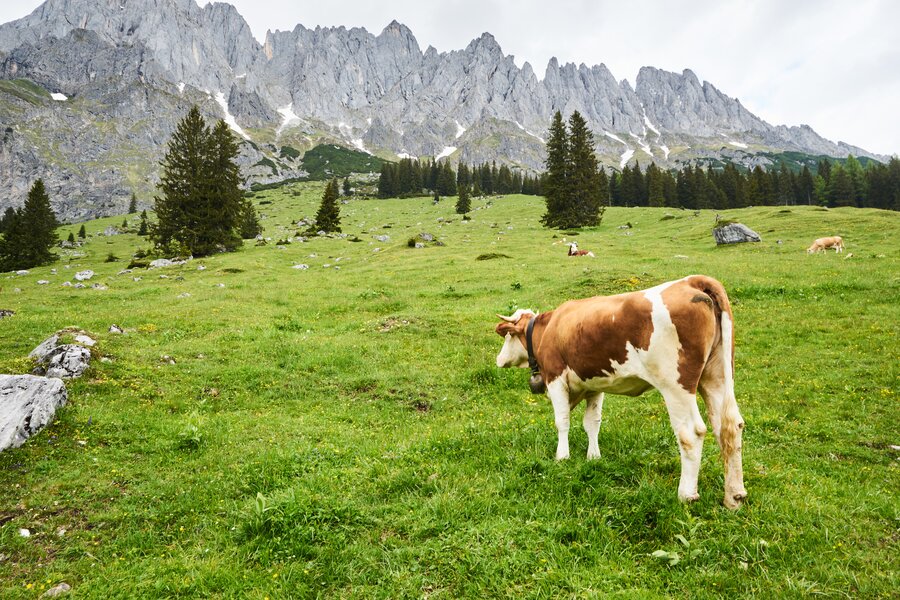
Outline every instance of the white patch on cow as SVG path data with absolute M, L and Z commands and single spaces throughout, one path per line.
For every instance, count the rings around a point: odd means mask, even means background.
M 68 97 L 61 93 L 51 93 L 51 98 L 56 101 L 64 101 L 68 100 Z

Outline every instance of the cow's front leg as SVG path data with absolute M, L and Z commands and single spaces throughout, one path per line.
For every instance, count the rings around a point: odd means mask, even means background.
M 602 407 L 604 396 L 602 392 L 587 395 L 586 404 L 583 420 L 583 426 L 587 435 L 588 441 L 587 459 L 590 460 L 600 458 L 600 454 L 598 442 L 598 434 L 601 422 Z
M 559 377 L 548 385 L 547 393 L 551 401 L 554 410 L 555 424 L 558 434 L 558 444 L 555 459 L 560 460 L 569 458 L 569 451 L 568 434 L 570 427 L 570 415 L 571 411 L 569 390 L 562 377 Z

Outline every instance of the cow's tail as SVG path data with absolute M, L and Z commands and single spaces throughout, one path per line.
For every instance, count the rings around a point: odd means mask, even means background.
M 698 275 L 687 278 L 691 285 L 711 298 L 717 324 L 717 333 L 712 352 L 720 351 L 724 395 L 721 408 L 721 427 L 719 435 L 723 460 L 727 462 L 740 447 L 741 433 L 743 421 L 738 408 L 734 388 L 734 323 L 732 310 L 728 296 L 722 284 L 713 278 Z

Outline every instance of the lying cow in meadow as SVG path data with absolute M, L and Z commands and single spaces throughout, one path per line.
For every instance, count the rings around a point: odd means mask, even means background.
M 587 459 L 599 458 L 598 436 L 604 392 L 636 396 L 653 387 L 661 391 L 680 450 L 682 471 L 677 496 L 684 502 L 699 498 L 697 487 L 703 441 L 707 430 L 695 400 L 698 389 L 705 401 L 708 416 L 721 451 L 725 473 L 725 506 L 735 509 L 746 496 L 742 470 L 742 431 L 744 424 L 734 395 L 734 333 L 732 313 L 726 291 L 719 281 L 699 274 L 637 292 L 569 301 L 554 310 L 540 314 L 521 309 L 511 316 L 503 316 L 495 331 L 506 340 L 496 360 L 498 367 L 532 367 L 532 392 L 546 392 L 552 403 L 558 435 L 557 460 L 569 458 L 568 436 L 571 410 L 585 398 L 586 404 L 583 425 L 588 437 Z
M 835 248 L 836 253 L 843 252 L 843 239 L 839 236 L 833 236 L 816 239 L 807 250 L 807 254 L 816 253 L 820 251 L 826 251 L 830 248 Z
M 568 256 L 584 256 L 595 257 L 594 253 L 590 251 L 578 250 L 577 243 L 572 241 L 569 246 Z

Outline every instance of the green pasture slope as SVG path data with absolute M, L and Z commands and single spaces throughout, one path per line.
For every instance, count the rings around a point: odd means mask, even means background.
M 897 597 L 900 544 L 898 375 L 900 360 L 900 214 L 869 210 L 766 207 L 723 212 L 760 232 L 763 243 L 716 248 L 710 235 L 714 212 L 611 208 L 600 227 L 578 232 L 579 247 L 597 258 L 568 258 L 561 239 L 573 236 L 541 228 L 542 199 L 522 195 L 476 201 L 468 223 L 454 213 L 451 199 L 353 200 L 341 207 L 345 239 L 318 239 L 277 248 L 276 242 L 297 230 L 290 223 L 315 214 L 324 183 L 307 183 L 256 195 L 269 243 L 167 269 L 116 275 L 145 242 L 133 235 L 89 238 L 81 253 L 22 276 L 0 276 L 0 306 L 18 314 L 0 321 L 0 373 L 28 372 L 27 353 L 52 332 L 73 324 L 95 333 L 107 362 L 95 361 L 86 376 L 68 384 L 70 402 L 53 425 L 20 448 L 0 453 L 0 598 L 33 598 L 63 580 L 78 598 L 572 598 Z M 607 397 L 600 436 L 601 460 L 587 462 L 580 407 L 573 418 L 572 459 L 556 464 L 552 411 L 546 398 L 528 393 L 527 370 L 497 370 L 496 314 L 524 307 L 546 310 L 569 298 L 632 291 L 696 272 L 723 280 L 735 309 L 737 397 L 746 421 L 744 463 L 749 500 L 737 513 L 722 508 L 723 471 L 712 435 L 706 440 L 698 503 L 678 503 L 679 453 L 660 396 Z M 847 253 L 805 254 L 812 238 L 842 234 Z M 93 269 L 106 290 L 60 287 L 84 267 Z M 406 240 L 424 231 L 445 245 L 410 249 Z M 122 222 L 119 217 L 87 223 L 89 235 Z M 106 333 L 113 322 L 127 329 L 126 336 Z

